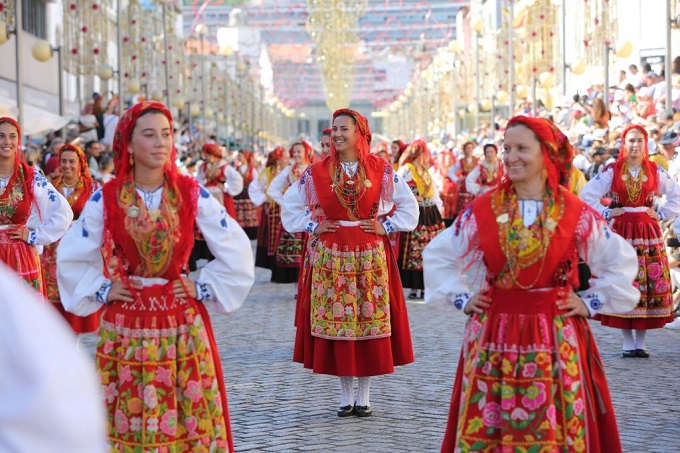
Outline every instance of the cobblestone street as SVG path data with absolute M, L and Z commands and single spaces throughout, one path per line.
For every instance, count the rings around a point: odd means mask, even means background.
M 426 306 L 420 302 L 408 302 L 411 330 L 416 361 L 409 366 L 397 368 L 394 374 L 371 379 L 371 401 L 375 414 L 368 418 L 351 417 L 340 420 L 336 415 L 340 392 L 339 380 L 334 377 L 314 374 L 292 361 L 294 334 L 293 319 L 295 286 L 269 284 L 269 271 L 257 268 L 256 282 L 243 307 L 231 316 L 213 316 L 213 322 L 224 368 L 236 452 L 338 452 L 347 453 L 370 452 L 438 452 L 444 432 L 455 369 L 459 356 L 465 317 L 451 306 L 439 307 Z M 625 451 L 631 453 L 661 453 L 680 452 L 680 409 L 674 398 L 680 384 L 680 331 L 656 330 L 648 333 L 648 346 L 652 353 L 651 359 L 622 359 L 619 332 L 591 322 L 604 361 Z M 92 348 L 92 335 L 85 341 Z

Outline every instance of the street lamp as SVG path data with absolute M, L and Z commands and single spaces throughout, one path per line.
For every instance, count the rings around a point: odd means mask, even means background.
M 58 55 L 58 95 L 59 115 L 64 116 L 63 93 L 63 76 L 61 46 L 53 47 L 46 41 L 42 40 L 35 43 L 32 48 L 32 54 L 35 59 L 40 62 L 48 62 L 52 57 L 55 51 Z
M 203 120 L 203 132 L 205 132 L 206 97 L 205 62 L 205 51 L 204 47 L 205 41 L 205 37 L 208 31 L 206 26 L 203 24 L 198 24 L 195 29 L 196 34 L 200 37 L 201 47 L 200 61 L 201 69 L 201 105 Z

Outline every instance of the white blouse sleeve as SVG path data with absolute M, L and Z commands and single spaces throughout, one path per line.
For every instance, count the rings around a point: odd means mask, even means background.
M 205 188 L 201 187 L 199 196 L 196 223 L 206 241 L 208 248 L 216 258 L 202 268 L 199 277 L 195 280 L 200 284 L 207 284 L 216 300 L 207 299 L 203 302 L 209 309 L 221 313 L 231 313 L 241 306 L 254 282 L 254 261 L 250 241 L 245 233 L 235 220 L 228 216 L 225 209 Z
M 478 195 L 482 192 L 482 188 L 480 184 L 478 184 L 478 180 L 480 177 L 480 173 L 481 173 L 479 165 L 476 165 L 468 174 L 465 180 L 465 185 L 467 192 L 473 195 Z
M 224 186 L 224 192 L 232 196 L 237 196 L 242 192 L 244 183 L 242 175 L 234 168 L 229 165 L 225 165 L 223 168 L 223 171 L 226 178 L 226 182 Z
M 57 248 L 57 280 L 62 304 L 66 310 L 80 316 L 85 316 L 93 313 L 99 309 L 106 301 L 103 297 L 105 289 L 112 282 L 104 276 L 104 264 L 100 248 L 103 242 L 103 221 L 104 215 L 102 191 L 98 190 L 91 197 L 86 204 L 79 218 L 70 228 L 61 240 Z
M 307 194 L 304 185 L 307 178 L 312 176 L 307 170 L 286 192 L 283 196 L 281 207 L 281 218 L 282 224 L 285 230 L 290 233 L 305 232 L 312 234 L 318 225 L 318 222 L 312 220 L 312 212 L 308 209 Z
M 659 166 L 657 173 L 658 187 L 660 194 L 665 195 L 666 202 L 659 210 L 660 219 L 663 220 L 675 217 L 680 214 L 680 184 L 672 178 L 670 176 L 666 171 Z
M 36 173 L 34 177 L 33 188 L 34 202 L 31 206 L 31 212 L 26 224 L 29 230 L 29 234 L 26 242 L 32 245 L 44 245 L 52 243 L 56 241 L 62 237 L 70 226 L 73 219 L 73 213 L 67 201 L 42 174 Z
M 600 202 L 600 198 L 610 191 L 613 177 L 613 169 L 610 167 L 600 172 L 587 183 L 581 192 L 580 197 L 583 201 L 589 205 L 602 215 L 605 219 L 609 219 L 609 215 L 610 209 L 604 206 Z
M 473 237 L 477 232 L 477 224 L 474 216 L 469 209 L 463 215 L 463 226 L 458 228 L 457 223 L 446 229 L 429 242 L 423 252 L 423 271 L 425 290 L 425 304 L 453 303 L 458 309 L 463 309 L 473 294 L 479 292 L 486 283 L 486 270 L 480 253 L 468 253 L 469 245 Z
M 458 183 L 460 178 L 459 177 L 457 173 L 460 171 L 460 161 L 458 161 L 448 169 L 448 177 L 454 182 Z
M 433 195 L 431 199 L 435 204 L 440 212 L 442 212 L 443 208 L 443 202 L 440 197 L 440 192 L 439 188 L 435 182 L 436 181 L 432 180 Z
M 587 240 L 587 253 L 579 252 L 580 257 L 589 265 L 593 277 L 589 280 L 590 288 L 579 293 L 590 312 L 591 316 L 597 313 L 624 313 L 632 310 L 640 299 L 640 293 L 632 284 L 638 271 L 638 261 L 635 249 L 621 236 L 615 233 L 605 224 L 592 218 L 592 231 Z
M 252 203 L 256 206 L 261 206 L 266 201 L 265 184 L 266 171 L 264 171 L 256 177 L 258 178 L 254 178 L 248 188 L 248 194 Z
M 419 218 L 419 210 L 418 203 L 411 189 L 403 178 L 396 172 L 393 177 L 394 190 L 393 193 L 393 203 L 396 207 L 395 212 L 390 216 L 386 216 L 382 224 L 388 234 L 396 231 L 412 231 L 417 227 Z
M 283 192 L 288 180 L 289 175 L 292 167 L 288 166 L 281 171 L 271 182 L 267 191 L 267 195 L 278 204 L 282 206 L 283 200 Z

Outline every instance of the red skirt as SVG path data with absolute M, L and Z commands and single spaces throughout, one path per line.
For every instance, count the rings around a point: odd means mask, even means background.
M 566 318 L 556 307 L 556 290 L 538 291 L 509 291 L 496 289 L 492 296 L 492 305 L 486 313 L 473 315 L 466 326 L 464 341 L 454 384 L 448 422 L 441 452 L 494 451 L 523 451 L 528 447 L 542 451 L 617 453 L 622 451 L 616 420 L 600 355 L 586 319 L 579 317 Z
M 42 275 L 39 256 L 35 247 L 23 241 L 11 239 L 11 235 L 12 229 L 0 230 L 0 261 L 5 263 L 8 267 L 15 271 L 26 283 L 31 288 L 45 296 L 44 282 Z
M 57 265 L 56 258 L 56 252 L 59 241 L 45 246 L 40 257 L 43 278 L 45 286 L 47 297 L 55 308 L 67 322 L 76 334 L 90 333 L 98 331 L 99 326 L 99 320 L 103 308 L 92 314 L 84 317 L 78 316 L 65 310 L 60 300 L 60 296 L 56 276 Z
M 365 377 L 392 373 L 395 366 L 405 365 L 414 361 L 407 310 L 403 295 L 403 291 L 393 250 L 386 236 L 380 236 L 384 248 L 388 274 L 389 307 L 391 335 L 379 338 L 355 340 L 335 340 L 311 335 L 311 312 L 312 272 L 305 272 L 299 292 L 297 315 L 297 327 L 293 360 L 316 373 L 343 376 Z M 353 243 L 361 240 L 363 231 L 356 227 L 341 227 L 333 236 L 333 240 L 341 247 L 358 245 Z M 326 239 L 323 234 L 320 240 Z
M 97 347 L 96 360 L 108 413 L 109 438 L 112 448 L 122 451 L 164 449 L 168 451 L 203 451 L 234 452 L 223 375 L 209 315 L 203 304 L 192 299 L 178 299 L 173 297 L 170 284 L 145 287 L 133 303 L 116 302 L 106 305 L 102 316 Z
M 636 249 L 639 267 L 637 276 L 633 283 L 641 293 L 641 297 L 636 307 L 631 311 L 626 313 L 613 315 L 599 315 L 594 319 L 599 319 L 602 325 L 622 329 L 633 329 L 642 330 L 662 328 L 665 324 L 674 321 L 673 310 L 673 301 L 669 267 L 665 246 L 659 224 L 646 213 L 632 212 L 627 212 L 622 215 L 614 218 L 612 229 L 624 238 Z

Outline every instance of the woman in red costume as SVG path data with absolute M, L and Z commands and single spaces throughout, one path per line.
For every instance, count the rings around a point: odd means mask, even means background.
M 649 159 L 647 144 L 648 136 L 646 129 L 638 125 L 631 125 L 622 134 L 622 146 L 617 161 L 588 182 L 581 192 L 581 198 L 611 222 L 613 230 L 622 236 L 636 248 L 639 267 L 638 274 L 634 283 L 641 293 L 636 307 L 629 312 L 612 315 L 600 315 L 601 324 L 623 330 L 623 357 L 637 357 L 646 358 L 650 355 L 645 342 L 646 330 L 660 328 L 673 320 L 673 302 L 668 259 L 659 221 L 680 215 L 680 185 L 660 167 Z M 666 195 L 666 204 L 654 211 L 654 197 Z M 609 192 L 613 193 L 613 200 L 608 207 L 603 206 L 599 199 Z
M 89 172 L 86 156 L 82 149 L 75 145 L 67 144 L 60 148 L 58 157 L 62 174 L 56 178 L 52 182 L 56 190 L 63 194 L 70 206 L 75 220 L 79 217 L 87 201 L 94 192 L 100 188 L 99 183 L 93 180 Z M 56 258 L 56 251 L 59 240 L 44 247 L 41 257 L 41 264 L 47 297 L 62 315 L 77 334 L 88 333 L 97 331 L 99 324 L 99 311 L 86 317 L 76 316 L 66 311 L 61 303 L 57 281 Z
M 58 282 L 63 305 L 68 310 L 83 317 L 103 307 L 95 359 L 108 412 L 109 439 L 112 449 L 119 451 L 234 451 L 223 374 L 207 308 L 222 313 L 233 312 L 242 304 L 254 280 L 253 261 L 249 240 L 241 228 L 226 212 L 225 208 L 190 176 L 181 175 L 177 170 L 171 113 L 162 103 L 142 102 L 127 110 L 118 123 L 113 144 L 116 161 L 116 177 L 90 198 L 78 220 L 60 242 L 57 255 Z M 201 231 L 215 259 L 205 266 L 196 281 L 186 277 L 187 265 L 196 226 Z
M 237 156 L 238 165 L 237 170 L 241 176 L 243 181 L 243 189 L 239 194 L 234 197 L 234 201 L 236 210 L 236 219 L 250 239 L 256 239 L 259 225 L 259 208 L 253 204 L 250 198 L 248 188 L 258 177 L 258 173 L 254 156 L 252 153 L 246 150 L 239 150 Z
M 615 417 L 600 356 L 587 320 L 589 316 L 599 312 L 624 312 L 634 306 L 638 292 L 631 284 L 636 271 L 635 251 L 621 237 L 613 233 L 599 215 L 562 185 L 568 181 L 573 151 L 567 139 L 552 122 L 545 119 L 518 116 L 509 120 L 505 134 L 503 159 L 508 173 L 500 186 L 477 198 L 452 226 L 432 241 L 425 251 L 426 302 L 450 302 L 471 316 L 466 326 L 464 340 L 456 374 L 442 452 L 495 451 L 554 451 L 617 453 L 622 451 Z M 578 280 L 577 261 L 584 258 L 593 271 L 589 290 L 577 294 Z
M 458 184 L 450 178 L 448 173 L 450 168 L 455 164 L 455 157 L 451 151 L 442 151 L 437 156 L 436 170 L 433 173 L 433 179 L 439 191 L 439 195 L 442 202 L 442 206 L 441 215 L 446 227 L 450 226 L 453 222 L 457 214 L 458 204 L 458 197 L 459 191 Z
M 21 130 L 19 125 L 14 119 L 7 117 L 0 117 L 0 261 L 4 262 L 12 269 L 31 287 L 41 293 L 45 292 L 39 257 L 36 246 L 49 244 L 59 239 L 67 230 L 71 223 L 73 215 L 66 200 L 42 174 L 35 172 L 33 167 L 26 163 L 21 148 Z
M 493 143 L 487 143 L 483 145 L 484 155 L 484 159 L 480 161 L 474 169 L 470 171 L 466 178 L 465 183 L 466 189 L 471 195 L 476 196 L 488 192 L 500 184 L 504 173 L 504 167 L 502 161 L 499 159 L 497 146 Z
M 269 153 L 265 167 L 256 180 L 249 185 L 249 196 L 255 206 L 262 206 L 257 239 L 255 266 L 272 270 L 272 281 L 274 281 L 274 269 L 276 265 L 276 249 L 281 226 L 280 206 L 267 195 L 267 191 L 274 178 L 289 164 L 289 154 L 283 147 L 279 146 Z
M 458 183 L 459 190 L 458 205 L 458 213 L 463 212 L 474 197 L 474 194 L 469 193 L 466 186 L 466 181 L 467 175 L 478 165 L 478 159 L 473 154 L 475 146 L 474 142 L 466 142 L 463 146 L 463 156 L 449 169 L 449 178 Z
M 404 143 L 400 140 L 395 140 L 390 144 L 392 162 L 392 166 L 395 171 L 397 171 L 399 167 L 399 162 L 402 155 L 406 150 L 408 145 Z
M 223 159 L 222 150 L 217 144 L 206 144 L 202 147 L 205 160 L 198 171 L 197 178 L 202 185 L 225 206 L 229 215 L 236 220 L 237 216 L 234 200 L 234 197 L 243 191 L 243 179 L 239 173 Z
M 298 282 L 300 270 L 303 263 L 303 254 L 306 232 L 289 232 L 284 228 L 280 228 L 276 252 L 276 266 L 272 272 L 272 281 L 278 283 L 287 283 Z M 272 181 L 267 191 L 267 195 L 278 205 L 282 206 L 284 193 L 294 184 L 309 165 L 314 161 L 314 150 L 306 141 L 300 141 L 292 145 L 289 151 L 290 157 L 294 163 L 283 169 Z
M 429 242 L 445 228 L 440 212 L 442 208 L 442 203 L 439 197 L 438 189 L 428 170 L 431 162 L 431 156 L 425 142 L 421 140 L 414 140 L 407 148 L 400 160 L 400 166 L 398 173 L 413 191 L 419 206 L 419 218 L 417 227 L 412 231 L 400 233 L 399 238 L 399 269 L 403 286 L 411 289 L 409 299 L 418 299 L 423 297 L 422 292 L 424 290 L 422 260 L 422 251 Z
M 410 230 L 416 227 L 418 212 L 417 203 L 409 187 L 394 171 L 389 163 L 370 153 L 371 134 L 365 117 L 353 110 L 341 109 L 333 114 L 331 155 L 311 166 L 285 195 L 282 207 L 283 226 L 290 231 L 304 231 L 315 236 L 310 239 L 308 268 L 301 282 L 297 314 L 297 329 L 293 360 L 318 373 L 339 376 L 342 392 L 338 416 L 371 416 L 370 376 L 392 373 L 395 366 L 411 363 L 413 358 L 407 312 L 394 254 L 386 235 L 395 230 Z M 358 391 L 355 401 L 353 386 L 354 377 L 358 377 Z

